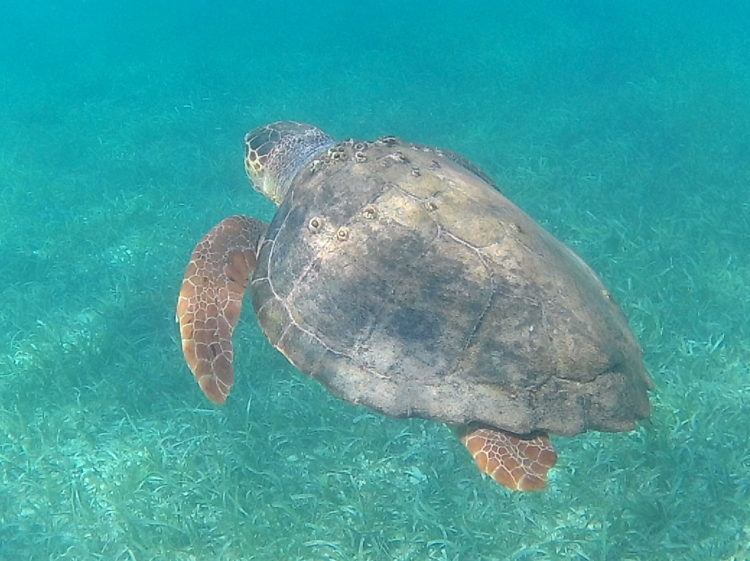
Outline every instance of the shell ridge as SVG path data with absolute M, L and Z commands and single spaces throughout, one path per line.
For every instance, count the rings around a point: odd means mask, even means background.
M 484 306 L 468 335 L 457 358 L 455 365 L 447 375 L 453 375 L 460 367 L 464 359 L 466 350 L 473 344 L 475 336 L 485 318 L 487 313 L 492 307 L 497 291 L 497 284 L 495 280 L 494 272 L 487 262 L 487 257 L 480 249 L 446 229 L 443 229 L 446 236 L 474 251 L 487 272 L 490 280 L 490 293 Z

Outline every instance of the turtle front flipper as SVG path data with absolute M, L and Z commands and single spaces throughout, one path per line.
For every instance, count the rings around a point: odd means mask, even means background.
M 194 250 L 186 270 L 177 304 L 176 319 L 179 323 L 184 357 L 197 382 L 206 396 L 216 404 L 224 404 L 233 382 L 233 351 L 231 337 L 240 315 L 242 300 L 249 278 L 255 268 L 258 243 L 268 226 L 257 220 L 241 216 L 233 216 L 223 220 L 204 236 Z
M 469 451 L 480 471 L 492 477 L 495 481 L 512 490 L 521 491 L 532 491 L 544 489 L 547 482 L 547 473 L 557 460 L 557 456 L 546 434 L 537 434 L 530 437 L 522 437 L 511 433 L 488 427 L 465 427 L 459 431 L 461 441 Z

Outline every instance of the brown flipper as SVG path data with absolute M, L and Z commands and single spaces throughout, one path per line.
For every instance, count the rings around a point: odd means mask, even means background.
M 532 491 L 544 489 L 547 482 L 547 473 L 557 460 L 557 456 L 546 434 L 539 434 L 529 437 L 524 437 L 489 427 L 468 427 L 461 430 L 459 438 L 469 451 L 480 471 L 492 477 L 495 481 L 512 490 L 521 491 Z
M 208 232 L 195 248 L 187 267 L 177 303 L 176 319 L 179 323 L 184 357 L 197 382 L 206 396 L 216 404 L 224 404 L 233 382 L 233 351 L 231 337 L 240 315 L 242 300 L 248 281 L 255 267 L 258 242 L 268 226 L 259 221 L 241 216 L 233 216 L 225 219 Z

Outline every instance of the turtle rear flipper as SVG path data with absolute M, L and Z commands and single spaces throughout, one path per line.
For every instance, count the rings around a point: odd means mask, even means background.
M 268 226 L 257 220 L 241 216 L 233 216 L 223 220 L 204 236 L 195 248 L 185 273 L 177 304 L 176 319 L 179 323 L 184 357 L 197 382 L 206 396 L 216 404 L 224 404 L 233 382 L 233 351 L 231 337 L 240 315 L 242 300 L 249 278 L 255 268 L 258 243 Z
M 512 490 L 523 491 L 543 490 L 547 482 L 547 473 L 557 460 L 557 456 L 546 434 L 539 434 L 525 438 L 511 433 L 488 427 L 467 427 L 460 432 L 460 439 L 469 451 L 480 471 L 492 477 L 495 481 Z

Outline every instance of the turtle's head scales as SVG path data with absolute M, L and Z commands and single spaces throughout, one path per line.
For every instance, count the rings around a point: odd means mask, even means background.
M 334 144 L 334 140 L 318 128 L 308 124 L 290 121 L 279 121 L 254 129 L 245 135 L 245 167 L 247 174 L 255 189 L 279 205 L 283 199 L 296 174 L 321 151 L 326 150 Z

